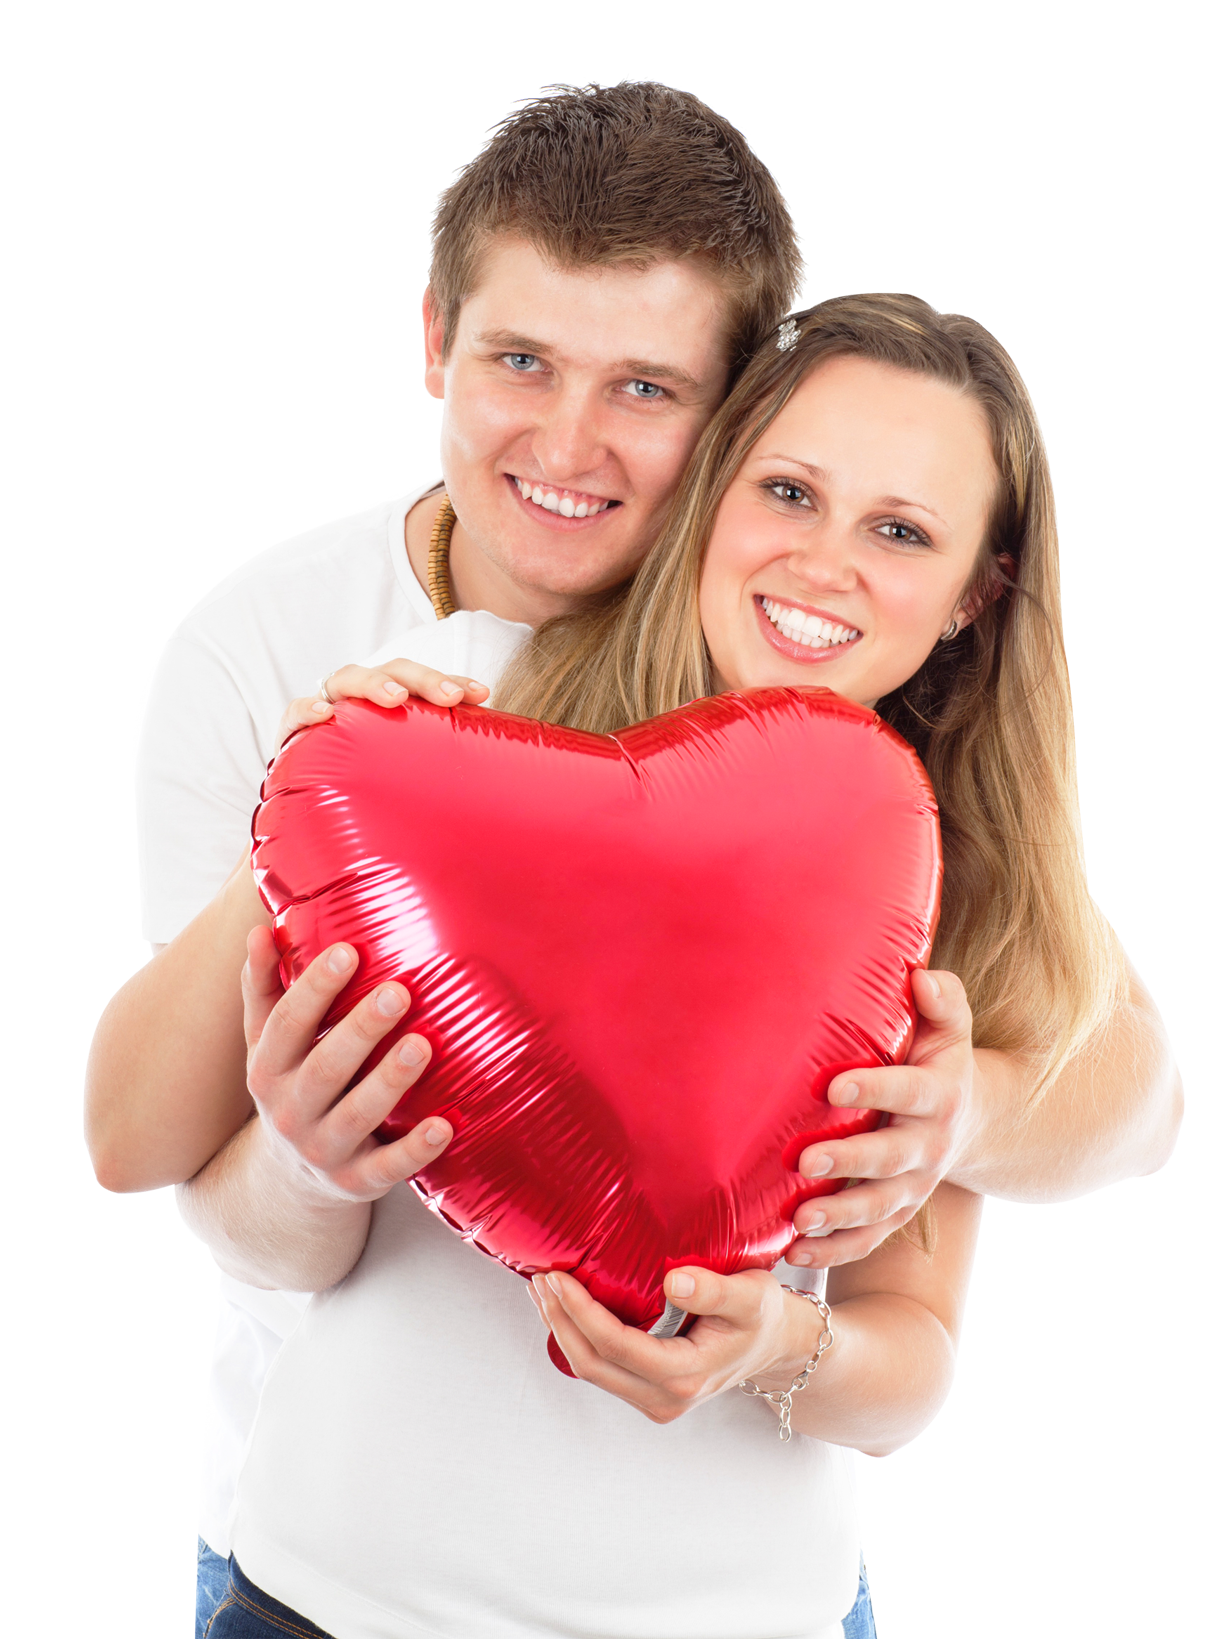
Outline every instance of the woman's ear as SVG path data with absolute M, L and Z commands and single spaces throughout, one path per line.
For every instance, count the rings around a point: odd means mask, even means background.
M 430 286 L 423 297 L 423 319 L 426 363 L 425 383 L 430 396 L 443 399 L 444 394 L 444 370 L 443 347 L 444 318 L 434 299 Z
M 998 576 L 988 573 L 972 588 L 954 616 L 960 630 L 971 624 L 1007 590 L 1015 587 L 1018 568 L 1017 562 L 1009 553 L 999 553 L 995 560 L 1000 572 Z

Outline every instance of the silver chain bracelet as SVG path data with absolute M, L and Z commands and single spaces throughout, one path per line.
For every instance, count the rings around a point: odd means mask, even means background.
M 834 1340 L 831 1328 L 831 1311 L 827 1303 L 813 1293 L 799 1290 L 783 1284 L 783 1289 L 814 1304 L 821 1317 L 822 1329 L 816 1351 L 787 1389 L 772 1391 L 764 1390 L 748 1379 L 737 1384 L 740 1391 L 749 1396 L 764 1398 L 774 1405 L 779 1417 L 778 1439 L 786 1443 L 792 1438 L 791 1415 L 793 1395 L 807 1387 L 812 1374 L 817 1368 L 823 1355 L 832 1345 Z

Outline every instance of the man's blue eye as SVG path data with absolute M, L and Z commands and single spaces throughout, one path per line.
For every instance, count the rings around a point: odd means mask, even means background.
M 532 369 L 537 362 L 536 356 L 522 353 L 515 353 L 504 356 L 515 370 L 524 372 Z
M 655 384 L 644 381 L 638 380 L 631 383 L 635 395 L 645 398 L 655 397 L 662 393 L 662 389 Z

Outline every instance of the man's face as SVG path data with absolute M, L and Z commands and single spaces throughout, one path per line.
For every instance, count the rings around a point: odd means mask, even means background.
M 563 602 L 619 584 L 630 576 L 653 542 L 692 449 L 724 394 L 728 371 L 728 299 L 717 279 L 691 262 L 661 262 L 642 272 L 622 267 L 560 270 L 521 240 L 500 240 L 486 254 L 477 291 L 463 303 L 448 360 L 440 360 L 441 322 L 426 303 L 428 390 L 445 401 L 442 449 L 444 479 L 467 543 L 516 588 Z

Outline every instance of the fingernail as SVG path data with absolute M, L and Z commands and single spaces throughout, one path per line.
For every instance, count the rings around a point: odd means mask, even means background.
M 463 692 L 461 688 L 451 681 L 445 680 L 440 685 L 441 692 L 451 695 L 461 694 Z
M 834 1104 L 841 1104 L 852 1103 L 857 1099 L 859 1091 L 858 1084 L 854 1083 L 845 1083 L 829 1092 L 829 1103 Z
M 812 1220 L 810 1225 L 804 1232 L 805 1236 L 812 1237 L 822 1236 L 830 1232 L 824 1227 L 827 1222 L 826 1215 L 822 1212 L 816 1214 Z
M 562 1285 L 558 1277 L 555 1273 L 549 1273 L 545 1278 L 552 1291 L 558 1296 L 562 1294 Z
M 391 987 L 386 986 L 379 991 L 376 998 L 376 1008 L 382 1015 L 391 1017 L 401 1013 L 404 1004 L 398 992 Z
M 807 1238 L 824 1238 L 832 1233 L 832 1229 L 827 1227 L 822 1227 L 814 1226 L 803 1232 Z
M 339 975 L 348 971 L 352 964 L 353 957 L 348 947 L 336 947 L 327 958 L 327 965 L 332 972 Z
M 398 1049 L 398 1057 L 401 1063 L 407 1066 L 413 1066 L 422 1062 L 425 1057 L 422 1047 L 414 1037 L 406 1037 L 400 1043 Z
M 432 1146 L 440 1146 L 446 1141 L 449 1135 L 448 1128 L 437 1122 L 431 1122 L 426 1128 L 423 1135 L 426 1143 Z
M 833 1158 L 829 1155 L 823 1154 L 818 1157 L 808 1160 L 807 1165 L 801 1169 L 804 1177 L 817 1178 L 827 1176 L 833 1169 Z
M 796 1251 L 791 1255 L 790 1263 L 796 1267 L 810 1267 L 813 1263 L 813 1257 L 808 1251 Z
M 323 700 L 316 700 L 311 703 L 311 709 L 315 714 L 324 715 L 332 711 L 333 707 L 330 703 Z
M 403 686 L 391 680 L 386 680 L 383 685 L 384 691 L 393 696 L 406 692 Z
M 694 1294 L 697 1286 L 694 1277 L 684 1273 L 676 1272 L 670 1278 L 670 1291 L 672 1296 L 678 1298 L 687 1298 Z

